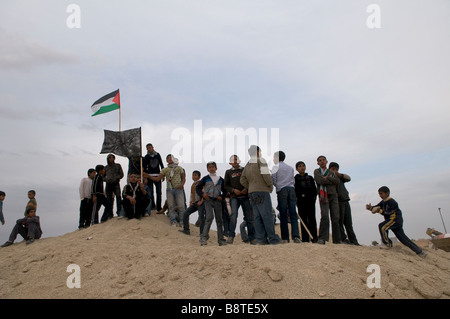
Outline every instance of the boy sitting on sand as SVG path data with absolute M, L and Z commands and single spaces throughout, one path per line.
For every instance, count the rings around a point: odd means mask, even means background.
M 31 244 L 37 239 L 41 238 L 42 232 L 40 225 L 40 221 L 39 216 L 36 216 L 36 212 L 34 208 L 30 208 L 27 213 L 25 217 L 17 220 L 15 225 L 11 233 L 8 241 L 4 243 L 1 247 L 6 247 L 12 245 L 16 238 L 19 233 L 26 241 L 26 244 Z
M 425 252 L 407 237 L 403 230 L 403 222 L 402 213 L 396 201 L 390 197 L 390 191 L 388 187 L 384 186 L 379 188 L 378 193 L 382 200 L 382 201 L 373 207 L 370 203 L 366 205 L 366 209 L 371 211 L 373 214 L 378 213 L 382 214 L 386 220 L 378 225 L 382 241 L 387 247 L 391 247 L 394 245 L 388 236 L 388 231 L 392 230 L 400 242 L 407 246 L 417 254 L 422 257 L 426 256 Z

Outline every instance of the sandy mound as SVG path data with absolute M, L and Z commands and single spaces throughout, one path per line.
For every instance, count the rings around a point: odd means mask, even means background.
M 332 298 L 355 299 L 403 298 L 450 298 L 450 254 L 440 250 L 426 249 L 428 256 L 422 259 L 400 244 L 390 250 L 365 246 L 302 244 L 292 243 L 274 246 L 255 246 L 242 243 L 238 234 L 233 245 L 219 247 L 213 230 L 207 246 L 200 246 L 198 240 L 199 229 L 192 225 L 190 237 L 177 231 L 181 228 L 171 227 L 167 216 L 154 214 L 150 217 L 134 220 L 114 219 L 87 229 L 66 234 L 59 237 L 41 239 L 30 245 L 19 242 L 10 247 L 0 248 L 0 298 L 87 298 L 92 299 L 103 298 L 232 299 L 267 298 L 271 299 Z M 379 264 L 381 272 L 381 288 L 368 288 L 366 279 L 373 273 L 366 270 L 370 264 Z M 66 271 L 69 264 L 77 264 L 80 268 L 81 288 L 68 289 L 67 280 L 72 273 Z

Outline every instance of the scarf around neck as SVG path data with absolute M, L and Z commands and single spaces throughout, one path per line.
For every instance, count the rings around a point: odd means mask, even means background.
M 326 203 L 328 202 L 327 195 L 327 191 L 326 186 L 321 184 L 319 187 L 319 202 L 322 203 Z M 329 170 L 327 169 L 323 170 L 322 168 L 319 168 L 322 176 L 327 176 L 329 172 Z

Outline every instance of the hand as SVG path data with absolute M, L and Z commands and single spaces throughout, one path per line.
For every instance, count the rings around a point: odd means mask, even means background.
M 222 201 L 222 197 L 220 196 L 218 197 L 217 198 L 218 201 Z
M 203 193 L 203 196 L 202 196 L 204 200 L 209 200 L 209 196 L 205 193 Z
M 242 194 L 242 192 L 237 189 L 234 189 L 234 194 L 238 196 Z
M 93 199 L 93 203 L 97 203 L 97 197 L 98 196 L 94 195 L 92 201 Z
M 366 208 L 367 210 L 371 210 L 372 207 L 370 203 L 368 204 L 366 204 Z

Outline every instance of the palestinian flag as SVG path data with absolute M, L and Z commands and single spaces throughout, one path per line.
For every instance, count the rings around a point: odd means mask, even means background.
M 91 107 L 91 109 L 95 113 L 91 115 L 94 116 L 112 111 L 120 108 L 120 98 L 119 89 L 106 95 L 97 100 Z

